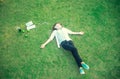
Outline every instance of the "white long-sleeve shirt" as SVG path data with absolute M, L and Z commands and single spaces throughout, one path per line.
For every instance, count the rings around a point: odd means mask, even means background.
M 60 48 L 60 43 L 61 45 L 62 41 L 68 40 L 66 41 L 72 40 L 69 36 L 69 35 L 71 32 L 71 30 L 69 30 L 66 28 L 62 28 L 58 30 L 54 30 L 51 34 L 51 35 L 49 39 L 53 40 L 54 38 L 55 37 L 56 37 L 56 41 L 57 41 L 58 48 Z

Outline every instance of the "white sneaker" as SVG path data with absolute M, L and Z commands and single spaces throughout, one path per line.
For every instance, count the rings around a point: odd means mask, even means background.
M 84 70 L 81 68 L 79 70 L 80 74 L 85 74 Z

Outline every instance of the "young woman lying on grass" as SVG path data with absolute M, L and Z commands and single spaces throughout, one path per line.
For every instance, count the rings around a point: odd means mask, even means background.
M 77 66 L 78 64 L 80 74 L 85 74 L 84 69 L 83 71 L 83 67 L 85 69 L 89 69 L 89 66 L 83 62 L 81 58 L 78 53 L 77 49 L 74 45 L 71 38 L 70 39 L 69 34 L 77 34 L 82 35 L 85 33 L 83 32 L 71 32 L 73 31 L 69 30 L 68 29 L 63 27 L 60 23 L 56 23 L 55 25 L 54 23 L 53 30 L 50 37 L 49 38 L 45 43 L 41 45 L 41 48 L 43 48 L 50 42 L 54 39 L 55 36 L 57 43 L 57 44 L 60 49 L 60 46 L 66 50 L 70 51 L 72 54 L 77 63 Z

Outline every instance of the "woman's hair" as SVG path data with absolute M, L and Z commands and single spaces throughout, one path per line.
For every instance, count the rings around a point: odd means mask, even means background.
M 55 23 L 52 28 L 53 31 L 58 29 L 55 28 L 55 27 L 57 23 Z
M 62 24 L 60 23 L 55 23 L 52 28 L 52 32 L 53 31 L 58 29 L 55 28 L 56 24 L 60 24 L 62 27 Z

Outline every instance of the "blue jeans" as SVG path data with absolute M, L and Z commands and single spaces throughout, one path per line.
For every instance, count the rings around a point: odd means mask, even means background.
M 72 41 L 63 41 L 61 44 L 61 45 L 64 49 L 69 51 L 73 53 L 72 54 L 77 63 L 78 67 L 82 67 L 81 63 L 82 61 L 82 60 L 78 53 L 77 49 L 74 45 Z

